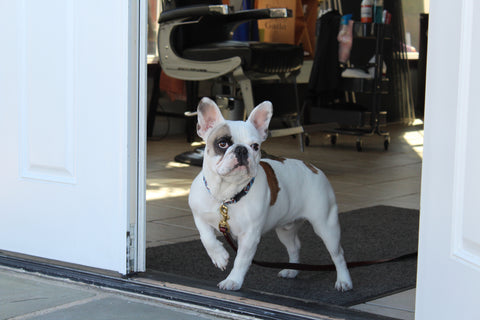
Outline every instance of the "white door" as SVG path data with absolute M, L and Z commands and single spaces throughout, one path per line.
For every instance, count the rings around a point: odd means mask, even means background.
M 416 310 L 416 320 L 439 319 L 480 319 L 479 299 L 480 275 L 480 134 L 479 126 L 480 122 L 480 19 L 480 2 L 475 0 L 462 0 L 455 2 L 443 0 L 430 2 L 425 130 L 420 229 L 419 258 Z
M 0 250 L 3 250 L 126 273 L 130 269 L 127 265 L 127 234 L 136 235 L 138 167 L 137 169 L 138 147 L 138 111 L 143 102 L 138 96 L 138 87 L 144 85 L 139 77 L 139 47 L 144 49 L 144 44 L 138 41 L 139 5 L 135 0 L 1 0 L 0 4 L 1 38 L 0 64 Z

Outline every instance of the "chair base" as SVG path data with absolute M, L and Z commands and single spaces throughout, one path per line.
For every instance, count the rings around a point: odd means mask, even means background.
M 200 147 L 198 148 L 197 148 L 193 151 L 189 151 L 182 153 L 178 155 L 174 158 L 176 162 L 202 167 L 203 163 L 204 147 Z

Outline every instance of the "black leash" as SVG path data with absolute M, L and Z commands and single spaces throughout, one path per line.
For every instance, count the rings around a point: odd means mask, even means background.
M 322 265 L 316 265 L 297 263 L 271 262 L 259 261 L 254 259 L 252 263 L 256 265 L 269 268 L 284 269 L 290 269 L 304 271 L 335 271 L 336 269 L 334 264 Z M 366 261 L 348 262 L 347 265 L 348 268 L 353 268 L 373 265 L 399 261 L 404 260 L 411 258 L 417 257 L 417 252 L 415 252 L 392 258 L 373 260 Z M 226 240 L 235 252 L 237 252 L 237 248 L 231 236 L 226 228 L 221 228 L 220 230 L 223 234 Z

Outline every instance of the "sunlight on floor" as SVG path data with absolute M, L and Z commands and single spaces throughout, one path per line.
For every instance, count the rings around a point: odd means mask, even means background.
M 416 130 L 418 131 L 413 131 L 405 132 L 403 136 L 405 140 L 412 148 L 417 154 L 419 157 L 423 159 L 423 151 L 424 131 L 422 130 Z M 415 125 L 421 125 L 422 121 L 418 119 L 412 124 Z
M 166 168 L 183 168 L 188 167 L 191 165 L 182 163 L 176 162 L 172 162 L 172 161 L 167 163 Z
M 189 194 L 191 179 L 184 180 L 186 179 L 176 178 L 171 179 L 163 178 L 147 178 L 146 201 L 160 200 L 162 199 L 183 197 Z M 165 169 L 178 169 L 187 168 L 191 165 L 172 161 L 165 163 Z
M 169 179 L 147 178 L 146 201 L 161 200 L 161 199 L 176 198 L 185 196 L 189 194 L 191 180 L 179 179 Z
M 147 182 L 147 189 L 151 189 L 146 191 L 146 201 L 150 201 L 171 198 L 180 197 L 185 196 L 189 194 L 190 188 L 178 187 L 165 187 L 155 186 L 155 184 L 148 184 Z

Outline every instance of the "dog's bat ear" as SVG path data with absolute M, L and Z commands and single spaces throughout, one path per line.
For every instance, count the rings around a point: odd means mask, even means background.
M 197 108 L 198 114 L 197 134 L 205 141 L 209 131 L 215 126 L 220 123 L 225 121 L 216 103 L 212 100 L 206 97 L 204 97 L 199 103 Z
M 262 140 L 263 141 L 267 139 L 268 133 L 268 128 L 273 112 L 273 107 L 271 101 L 264 101 L 253 109 L 247 121 L 251 122 L 258 132 Z

